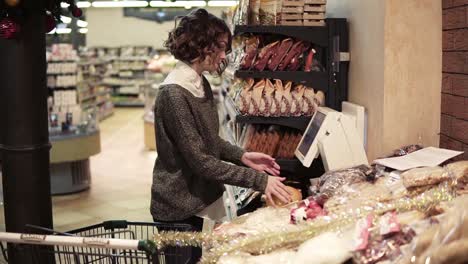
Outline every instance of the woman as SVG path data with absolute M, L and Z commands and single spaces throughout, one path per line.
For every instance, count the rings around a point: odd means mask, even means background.
M 284 178 L 268 175 L 279 175 L 279 165 L 269 156 L 261 153 L 245 152 L 240 148 L 230 144 L 219 137 L 219 122 L 216 105 L 208 82 L 202 74 L 204 71 L 213 72 L 219 71 L 221 63 L 225 63 L 226 53 L 230 52 L 232 36 L 225 22 L 203 9 L 197 9 L 182 18 L 165 43 L 165 47 L 180 61 L 167 77 L 161 86 L 155 106 L 155 125 L 158 157 L 154 166 L 153 175 L 151 211 L 154 220 L 158 222 L 183 223 L 192 225 L 194 231 L 201 231 L 203 224 L 203 218 L 219 218 L 224 213 L 224 209 L 215 210 L 222 202 L 223 184 L 227 184 L 252 188 L 259 191 L 264 191 L 270 201 L 274 195 L 284 202 L 290 201 L 290 194 L 282 183 Z

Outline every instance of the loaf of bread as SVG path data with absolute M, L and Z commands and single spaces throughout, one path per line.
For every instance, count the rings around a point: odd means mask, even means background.
M 430 167 L 418 168 L 412 169 L 401 174 L 401 177 L 403 181 L 404 186 L 407 188 L 419 187 L 424 186 L 436 184 L 448 179 L 449 175 L 442 167 L 436 166 L 434 167 Z
M 302 199 L 302 195 L 301 191 L 292 187 L 288 186 L 285 187 L 289 190 L 289 191 L 291 194 L 291 199 L 290 203 L 291 203 L 303 200 Z M 267 199 L 266 203 L 268 207 L 269 206 L 284 206 L 288 204 L 283 202 L 278 198 L 274 196 L 272 197 L 273 199 L 274 205 Z

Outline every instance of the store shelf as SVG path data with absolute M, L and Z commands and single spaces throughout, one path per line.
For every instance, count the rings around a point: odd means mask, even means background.
M 312 117 L 308 116 L 290 117 L 291 116 L 283 117 L 270 117 L 254 116 L 242 115 L 238 110 L 233 101 L 231 97 L 226 97 L 226 103 L 227 111 L 231 117 L 238 123 L 251 124 L 264 124 L 277 125 L 284 126 L 297 129 L 301 131 L 305 131 Z
M 257 33 L 274 34 L 278 34 L 299 39 L 306 41 L 308 41 L 321 46 L 327 46 L 329 42 L 328 31 L 328 27 L 318 26 L 278 26 L 274 25 L 270 26 L 258 25 L 236 25 L 234 31 L 234 35 L 245 33 Z M 305 31 L 308 34 L 304 34 Z
M 74 72 L 63 72 L 57 73 L 47 72 L 48 77 L 50 74 L 50 76 L 54 75 L 67 76 L 74 76 L 78 75 L 76 73 L 76 71 Z
M 114 105 L 117 107 L 144 107 L 144 103 L 142 102 L 128 102 L 122 101 L 124 102 L 114 102 Z
M 101 116 L 100 114 L 99 118 L 99 121 L 102 121 L 112 116 L 114 113 L 115 112 L 111 111 L 107 113 L 105 113 L 105 114 Z
M 96 95 L 95 94 L 91 94 L 91 95 L 81 98 L 80 97 L 80 102 L 82 102 L 87 101 L 96 97 Z
M 328 74 L 324 72 L 310 72 L 288 71 L 247 71 L 239 70 L 235 72 L 235 76 L 241 78 L 263 78 L 274 79 L 287 80 L 292 81 L 296 83 L 300 83 L 313 88 L 316 90 L 320 90 L 326 93 L 328 90 L 329 85 L 328 84 Z
M 249 116 L 245 116 L 239 115 L 235 118 L 237 123 L 260 124 L 265 124 L 285 126 L 287 127 L 294 128 L 304 131 L 307 127 L 310 121 L 311 117 L 306 117 L 302 116 L 298 117 L 269 117 Z

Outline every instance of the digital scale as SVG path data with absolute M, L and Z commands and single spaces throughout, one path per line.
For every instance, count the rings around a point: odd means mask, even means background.
M 347 168 L 368 163 L 363 139 L 366 137 L 365 132 L 365 112 L 364 107 L 348 102 L 342 102 L 342 113 L 327 107 L 319 107 L 310 122 L 295 152 L 296 157 L 300 160 L 305 167 L 310 167 L 313 161 L 320 154 L 324 165 L 325 171 Z

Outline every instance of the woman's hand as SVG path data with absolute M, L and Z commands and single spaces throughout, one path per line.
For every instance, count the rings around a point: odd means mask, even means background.
M 275 159 L 270 156 L 263 153 L 255 152 L 246 152 L 241 158 L 242 163 L 247 166 L 257 171 L 265 173 L 276 176 L 280 176 L 280 167 L 275 161 Z
M 270 203 L 274 206 L 276 206 L 275 202 L 274 201 L 273 196 L 275 196 L 281 201 L 285 204 L 288 204 L 291 200 L 291 194 L 284 184 L 281 182 L 285 180 L 285 178 L 278 177 L 274 176 L 268 176 L 268 180 L 267 185 L 265 190 L 265 194 Z

